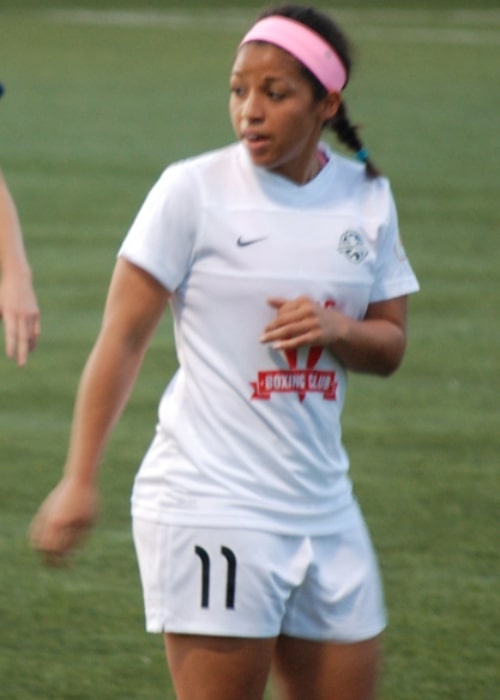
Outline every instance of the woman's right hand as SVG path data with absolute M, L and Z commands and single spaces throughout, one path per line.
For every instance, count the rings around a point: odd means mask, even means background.
M 58 484 L 43 502 L 30 527 L 30 540 L 33 548 L 40 552 L 44 560 L 48 565 L 59 566 L 65 563 L 69 554 L 79 545 L 97 518 L 98 512 L 98 494 L 94 483 L 83 484 L 68 476 L 64 476 Z

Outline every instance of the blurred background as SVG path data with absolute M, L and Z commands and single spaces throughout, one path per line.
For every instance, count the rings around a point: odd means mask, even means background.
M 66 570 L 45 570 L 29 548 L 25 532 L 38 505 L 59 476 L 64 459 L 74 397 L 80 373 L 98 331 L 107 286 L 119 244 L 151 185 L 169 162 L 227 144 L 234 139 L 227 114 L 228 76 L 236 45 L 264 3 L 185 0 L 181 2 L 0 0 L 0 79 L 6 90 L 0 104 L 0 165 L 17 203 L 42 311 L 43 333 L 39 348 L 22 371 L 6 360 L 0 329 L 0 697 L 6 700 L 156 700 L 173 697 L 160 638 L 144 632 L 141 594 L 130 532 L 129 495 L 134 472 L 153 434 L 158 399 L 176 364 L 169 314 L 156 335 L 129 406 L 110 444 L 102 469 L 102 517 L 87 544 Z M 492 700 L 499 691 L 499 561 L 498 557 L 500 336 L 498 264 L 500 219 L 499 119 L 500 11 L 498 0 L 365 2 L 318 4 L 337 18 L 358 48 L 355 70 L 345 98 L 376 163 L 392 181 L 404 242 L 423 289 L 410 303 L 410 341 L 404 367 L 389 380 L 352 376 L 343 429 L 356 491 L 369 523 L 384 573 L 390 619 L 381 700 Z

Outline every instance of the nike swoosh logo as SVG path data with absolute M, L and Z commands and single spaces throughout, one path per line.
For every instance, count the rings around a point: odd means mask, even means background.
M 240 236 L 237 241 L 237 245 L 240 247 L 244 247 L 258 243 L 267 239 L 267 237 L 262 237 L 251 239 L 244 239 Z

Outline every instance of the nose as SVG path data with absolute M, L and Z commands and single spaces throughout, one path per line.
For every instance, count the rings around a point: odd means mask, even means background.
M 262 100 L 258 93 L 252 90 L 248 92 L 243 101 L 241 107 L 241 117 L 252 123 L 264 120 L 264 112 Z

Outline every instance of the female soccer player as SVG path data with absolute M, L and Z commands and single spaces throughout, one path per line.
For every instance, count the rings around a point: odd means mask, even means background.
M 348 477 L 348 459 L 341 441 L 340 421 L 348 370 L 388 376 L 401 364 L 406 344 L 406 296 L 419 287 L 399 240 L 395 208 L 388 181 L 378 174 L 349 119 L 343 96 L 351 65 L 347 40 L 328 16 L 296 5 L 265 12 L 241 42 L 231 70 L 230 116 L 239 143 L 168 167 L 148 196 L 121 247 L 107 300 L 102 328 L 85 369 L 78 393 L 69 451 L 62 480 L 42 506 L 32 528 L 33 544 L 53 561 L 65 556 L 96 517 L 96 470 L 109 435 L 128 398 L 148 343 L 168 302 L 173 310 L 179 367 L 161 399 L 157 432 L 136 477 L 132 500 L 133 530 L 144 592 L 147 630 L 164 634 L 168 662 L 178 700 L 261 700 L 271 669 L 280 700 L 371 700 L 375 695 L 381 633 L 387 623 L 376 558 Z M 361 161 L 336 155 L 319 137 L 330 127 Z

